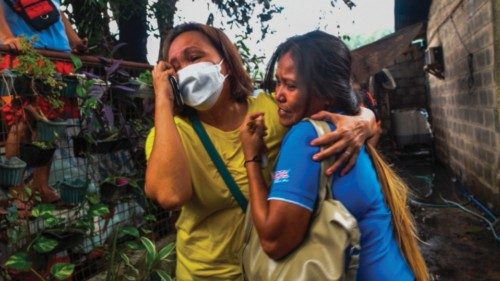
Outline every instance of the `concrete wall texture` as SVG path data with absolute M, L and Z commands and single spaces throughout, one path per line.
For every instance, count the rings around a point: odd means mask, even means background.
M 445 72 L 443 81 L 428 74 L 430 105 L 437 157 L 453 171 L 467 187 L 484 202 L 497 211 L 500 210 L 500 132 L 500 61 L 498 57 L 500 53 L 500 0 L 454 0 L 450 1 L 433 1 L 430 10 L 427 31 L 428 46 L 443 46 Z M 469 54 L 472 54 L 472 69 L 469 65 Z

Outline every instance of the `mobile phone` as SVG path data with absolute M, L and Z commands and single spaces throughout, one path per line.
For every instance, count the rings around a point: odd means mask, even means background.
M 180 107 L 184 105 L 184 103 L 179 89 L 178 84 L 174 76 L 169 76 L 168 78 L 171 85 L 174 97 L 174 99 L 175 105 Z

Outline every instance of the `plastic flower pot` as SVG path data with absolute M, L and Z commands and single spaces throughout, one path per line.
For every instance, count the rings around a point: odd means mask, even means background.
M 105 140 L 98 140 L 94 143 L 88 143 L 86 139 L 82 136 L 73 137 L 73 149 L 75 157 L 85 157 L 85 155 L 88 151 L 91 154 L 105 154 L 122 150 L 129 149 L 132 145 L 129 139 L 122 138 L 111 140 L 103 141 Z
M 73 248 L 79 245 L 83 240 L 85 236 L 85 232 L 83 230 L 70 228 L 68 229 L 54 229 L 44 230 L 43 235 L 47 236 L 47 237 L 58 241 L 58 245 L 49 253 L 56 253 Z
M 61 196 L 62 201 L 67 204 L 71 204 L 75 205 L 81 203 L 85 199 L 85 195 L 87 187 L 86 183 L 79 179 L 72 179 L 66 180 L 66 178 L 63 182 L 59 182 L 56 186 Z
M 121 199 L 125 198 L 130 192 L 129 182 L 128 178 L 123 177 L 119 177 L 111 181 L 105 181 L 100 184 L 100 191 L 101 201 L 104 203 L 115 203 Z
M 0 159 L 0 186 L 14 186 L 18 185 L 22 183 L 23 173 L 27 165 L 26 163 L 17 157 L 13 157 L 7 160 L 3 155 Z
M 77 97 L 77 90 L 76 90 L 79 83 L 79 81 L 77 77 L 75 76 L 65 76 L 64 78 L 63 76 L 63 81 L 66 85 L 62 90 L 60 94 L 64 97 L 68 97 L 70 98 Z
M 49 163 L 52 158 L 55 151 L 55 146 L 52 146 L 44 148 L 34 144 L 30 143 L 23 143 L 20 147 L 20 158 L 27 163 L 28 166 L 35 167 L 43 166 Z
M 37 137 L 38 141 L 51 142 L 58 138 L 65 136 L 67 123 L 65 120 L 55 120 L 51 121 L 38 121 L 37 124 Z
M 21 76 L 17 76 L 14 80 L 14 85 L 13 83 L 15 95 L 16 94 L 20 96 L 29 96 L 33 95 L 32 82 L 32 78 L 22 75 Z

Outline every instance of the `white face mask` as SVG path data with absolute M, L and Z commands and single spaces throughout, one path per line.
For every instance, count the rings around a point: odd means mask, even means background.
M 181 93 L 184 103 L 189 106 L 201 111 L 207 110 L 213 107 L 222 92 L 224 81 L 227 76 L 221 75 L 221 65 L 223 60 L 218 64 L 214 64 L 210 62 L 201 62 L 189 65 L 177 72 L 179 84 L 179 89 Z

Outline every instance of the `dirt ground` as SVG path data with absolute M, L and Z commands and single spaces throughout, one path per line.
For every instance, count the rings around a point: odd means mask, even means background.
M 422 239 L 421 248 L 433 280 L 452 280 L 456 281 L 463 280 L 500 280 L 500 241 L 496 241 L 491 231 L 486 228 L 488 224 L 458 208 L 447 207 L 441 206 L 446 204 L 443 199 L 459 202 L 472 211 L 481 214 L 480 210 L 472 204 L 460 191 L 460 183 L 453 182 L 453 175 L 449 174 L 442 166 L 432 161 L 432 153 L 426 154 L 424 149 L 414 149 L 404 150 L 385 149 L 389 162 L 393 163 L 395 168 L 407 181 L 414 194 L 414 199 L 419 201 L 411 203 L 411 209 L 414 215 L 420 237 Z M 500 235 L 500 222 L 495 225 L 497 235 Z

